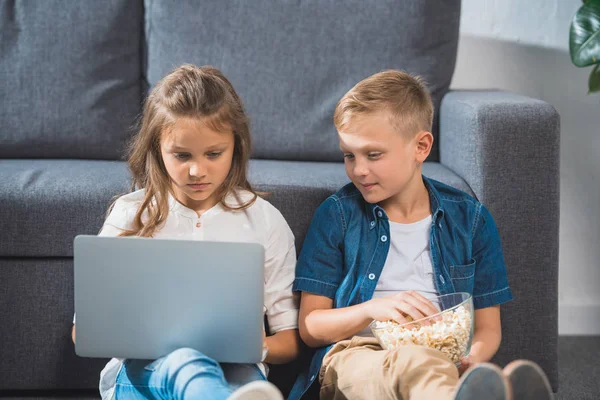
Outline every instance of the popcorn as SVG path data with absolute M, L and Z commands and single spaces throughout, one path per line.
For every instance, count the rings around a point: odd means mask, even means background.
M 376 320 L 373 324 L 373 332 L 383 348 L 389 350 L 405 345 L 419 345 L 437 349 L 442 352 L 453 362 L 458 364 L 465 355 L 470 344 L 472 315 L 464 306 L 460 306 L 453 310 L 443 313 L 430 325 L 424 325 L 417 323 L 401 325 L 394 321 L 380 322 Z

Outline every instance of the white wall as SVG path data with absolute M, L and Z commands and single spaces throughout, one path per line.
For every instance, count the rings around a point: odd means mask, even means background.
M 461 33 L 456 70 L 452 84 L 452 88 L 493 88 L 506 90 L 541 99 L 553 105 L 561 115 L 561 197 L 559 279 L 559 333 L 564 334 L 600 334 L 600 95 L 587 95 L 587 84 L 590 68 L 580 69 L 571 64 L 568 49 L 568 35 L 571 18 L 582 4 L 582 0 L 462 0 Z

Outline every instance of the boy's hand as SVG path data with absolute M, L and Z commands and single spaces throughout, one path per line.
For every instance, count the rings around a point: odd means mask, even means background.
M 401 324 L 426 317 L 438 313 L 439 311 L 434 304 L 423 296 L 414 291 L 406 291 L 394 295 L 381 298 L 373 299 L 365 303 L 365 306 L 368 316 L 374 320 L 381 321 L 393 320 Z
M 459 376 L 462 376 L 464 372 L 466 372 L 469 368 L 475 364 L 469 357 L 469 355 L 461 360 L 461 363 L 459 367 L 458 366 Z

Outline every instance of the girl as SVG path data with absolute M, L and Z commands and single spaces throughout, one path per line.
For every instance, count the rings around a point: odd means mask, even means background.
M 101 373 L 100 388 L 102 398 L 131 399 L 213 399 L 240 398 L 281 399 L 281 395 L 275 387 L 266 381 L 267 363 L 287 363 L 297 356 L 299 349 L 297 325 L 298 302 L 291 291 L 296 259 L 293 234 L 280 212 L 256 194 L 247 180 L 246 169 L 251 147 L 248 120 L 241 101 L 228 80 L 216 68 L 183 65 L 166 76 L 154 87 L 145 104 L 139 132 L 133 139 L 128 160 L 133 177 L 135 191 L 116 200 L 100 232 L 101 236 L 132 236 L 197 240 L 258 242 L 265 246 L 265 311 L 271 333 L 264 341 L 263 362 L 257 365 L 239 364 L 219 364 L 196 350 L 180 349 L 149 364 L 145 361 L 112 359 Z M 75 342 L 75 324 L 72 337 Z

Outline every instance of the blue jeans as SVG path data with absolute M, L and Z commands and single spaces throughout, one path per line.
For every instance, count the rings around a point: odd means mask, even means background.
M 256 364 L 220 364 L 198 351 L 187 348 L 177 350 L 162 358 L 150 363 L 146 360 L 125 360 L 116 378 L 115 399 L 192 399 L 221 400 L 227 399 L 235 389 L 247 383 L 257 380 L 267 380 Z

